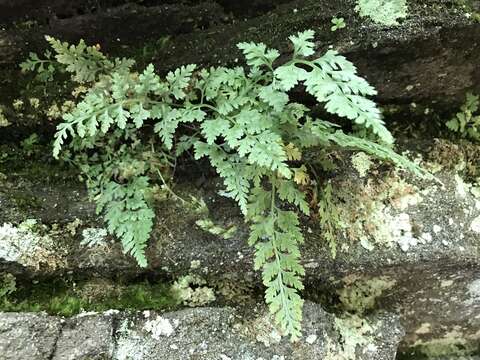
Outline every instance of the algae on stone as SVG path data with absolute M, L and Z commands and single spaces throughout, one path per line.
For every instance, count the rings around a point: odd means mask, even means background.
M 340 341 L 335 341 L 329 338 L 328 338 L 326 343 L 327 353 L 325 360 L 354 360 L 358 359 L 357 348 L 363 348 L 365 356 L 368 356 L 368 352 L 376 353 L 377 348 L 372 341 L 375 333 L 375 326 L 368 321 L 356 315 L 345 317 L 343 318 L 335 317 L 335 330 L 338 334 L 340 338 Z
M 412 348 L 414 352 L 422 354 L 429 358 L 444 357 L 448 356 L 449 358 L 467 356 L 475 352 L 480 351 L 480 330 L 472 336 L 470 336 L 463 334 L 460 327 L 456 327 L 447 333 L 446 333 L 444 337 L 436 339 L 425 340 L 417 340 Z
M 214 290 L 206 285 L 206 281 L 198 275 L 187 275 L 180 278 L 173 284 L 172 289 L 174 292 L 183 303 L 185 305 L 193 307 L 198 306 L 203 306 L 212 302 L 216 299 Z
M 341 289 L 337 290 L 342 307 L 346 310 L 356 313 L 361 314 L 368 310 L 374 309 L 377 300 L 385 290 L 391 289 L 396 283 L 396 281 L 386 276 L 368 278 L 364 278 L 357 276 L 351 276 L 344 278 L 344 285 Z

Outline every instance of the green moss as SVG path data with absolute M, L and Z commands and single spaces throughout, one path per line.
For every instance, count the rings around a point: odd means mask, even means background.
M 426 359 L 449 358 L 462 358 L 468 356 L 479 354 L 480 350 L 479 342 L 479 335 L 470 336 L 466 336 L 459 331 L 453 330 L 441 338 L 422 341 L 424 340 L 418 340 L 408 352 L 400 355 L 398 359 Z
M 14 292 L 15 292 L 16 288 L 16 280 L 14 276 L 10 274 L 6 273 L 7 274 L 0 274 L 0 301 L 1 301 Z
M 128 310 L 163 310 L 176 308 L 179 302 L 172 291 L 170 284 L 160 283 L 151 283 L 147 281 L 127 285 L 115 284 L 104 280 L 86 281 L 77 283 L 64 280 L 55 280 L 53 281 L 44 281 L 37 283 L 26 283 L 19 285 L 16 291 L 0 300 L 0 311 L 14 311 L 37 312 L 44 311 L 52 315 L 72 316 L 84 311 L 104 311 L 109 309 Z
M 9 175 L 8 178 L 14 181 L 17 176 L 31 181 L 37 183 L 41 178 L 43 182 L 50 182 L 54 184 L 68 180 L 76 181 L 78 172 L 73 167 L 69 167 L 65 164 L 55 160 L 51 155 L 52 149 L 50 145 L 50 139 L 42 142 L 42 139 L 37 139 L 38 143 L 31 147 L 23 148 L 14 143 L 7 143 L 0 146 L 0 172 Z M 18 199 L 25 205 L 23 200 L 27 200 L 27 206 L 30 201 L 29 199 Z
M 37 209 L 41 207 L 41 203 L 39 199 L 33 195 L 31 194 L 20 192 L 16 192 L 11 196 L 19 210 L 24 211 L 28 211 L 33 208 Z
M 480 22 L 480 15 L 478 3 L 477 5 L 474 0 L 455 0 L 454 2 L 456 6 L 467 12 L 471 14 L 472 19 L 476 22 Z
M 454 142 L 442 139 L 435 142 L 427 155 L 427 159 L 433 169 L 443 169 L 457 172 L 462 176 L 465 181 L 474 183 L 480 176 L 480 145 L 463 139 Z

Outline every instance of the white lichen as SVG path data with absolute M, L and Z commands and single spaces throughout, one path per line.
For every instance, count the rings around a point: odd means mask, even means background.
M 29 100 L 30 104 L 34 109 L 38 109 L 40 105 L 40 100 L 37 98 L 30 98 Z
M 404 252 L 408 251 L 410 247 L 418 245 L 418 240 L 413 234 L 413 230 L 409 215 L 405 213 L 402 213 L 390 219 L 389 226 L 391 230 L 391 234 L 394 240 L 400 247 Z
M 16 227 L 9 223 L 5 223 L 0 228 L 0 258 L 1 258 L 7 261 L 14 262 L 20 261 L 24 256 L 34 252 L 34 250 L 40 242 L 40 237 L 34 234 L 27 229 Z
M 414 332 L 419 335 L 427 334 L 431 332 L 431 324 L 429 323 L 422 323 L 420 327 Z
M 352 156 L 351 159 L 352 165 L 362 178 L 366 176 L 373 165 L 374 164 L 372 160 L 371 161 L 371 157 L 363 152 L 359 152 Z
M 237 328 L 239 332 L 254 341 L 262 343 L 264 346 L 269 347 L 272 345 L 280 343 L 282 339 L 282 334 L 279 329 L 275 326 L 275 322 L 271 314 L 265 313 L 252 320 L 248 320 L 242 324 L 238 324 Z
M 87 228 L 82 231 L 82 237 L 83 237 L 80 243 L 80 245 L 88 247 L 104 246 L 108 245 L 106 243 L 106 239 L 108 234 L 106 229 L 100 228 Z
M 476 233 L 480 233 L 480 215 L 473 220 L 470 226 L 470 230 Z
M 190 268 L 192 269 L 196 269 L 200 268 L 201 264 L 200 260 L 192 260 L 190 264 Z
M 420 339 L 415 342 L 413 346 L 418 351 L 427 356 L 427 358 L 457 358 L 462 357 L 472 352 L 476 349 L 480 335 L 480 331 L 474 334 L 465 334 L 460 326 L 455 326 L 452 330 L 446 333 L 443 337 L 430 339 L 428 340 Z
M 12 104 L 13 107 L 16 112 L 21 111 L 24 105 L 24 104 L 23 100 L 19 99 L 15 99 Z
M 309 344 L 311 345 L 315 343 L 317 339 L 317 335 L 313 334 L 307 336 L 305 341 Z
M 358 359 L 357 348 L 363 348 L 364 351 L 369 353 L 377 351 L 372 335 L 376 326 L 372 326 L 368 321 L 357 316 L 353 316 L 345 318 L 335 318 L 335 327 L 340 339 L 336 338 L 332 341 L 328 336 L 325 346 L 327 355 L 325 356 L 324 360 L 354 360 Z M 371 357 L 371 354 L 366 355 Z
M 24 266 L 38 269 L 42 263 L 51 268 L 57 268 L 61 261 L 61 254 L 54 247 L 54 242 L 48 234 L 44 235 L 38 234 L 33 231 L 37 223 L 34 219 L 29 219 L 16 227 L 9 223 L 4 223 L 0 228 L 0 258 L 10 262 L 16 262 Z
M 0 106 L 0 127 L 6 127 L 10 125 L 11 124 L 6 117 L 3 112 L 2 108 Z
M 467 195 L 469 192 L 472 185 L 470 184 L 465 183 L 461 177 L 457 174 L 455 175 L 456 189 L 456 193 L 459 197 L 463 199 L 467 197 Z
M 390 26 L 398 24 L 398 19 L 407 17 L 407 0 L 357 0 L 357 4 L 356 9 L 362 17 L 370 17 L 374 22 L 385 25 Z M 412 103 L 411 106 L 416 107 L 416 103 Z
M 159 315 L 156 319 L 147 321 L 144 326 L 144 330 L 150 333 L 152 337 L 156 340 L 160 340 L 164 336 L 169 337 L 174 334 L 175 331 L 169 319 L 164 318 Z
M 468 285 L 467 292 L 470 298 L 465 302 L 469 305 L 478 304 L 480 303 L 480 279 L 476 279 Z

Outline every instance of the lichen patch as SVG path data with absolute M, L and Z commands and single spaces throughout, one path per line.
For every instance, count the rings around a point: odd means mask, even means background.
M 373 165 L 374 164 L 372 160 L 371 161 L 371 157 L 363 152 L 359 152 L 354 155 L 351 158 L 352 165 L 362 178 L 366 176 Z
M 169 337 L 174 334 L 175 331 L 173 326 L 169 319 L 164 318 L 158 315 L 157 318 L 152 320 L 147 321 L 144 326 L 144 330 L 150 333 L 154 339 L 159 340 L 164 336 Z
M 16 227 L 9 223 L 4 223 L 0 228 L 0 258 L 10 262 L 16 262 L 26 267 L 30 267 L 38 269 L 43 265 L 47 265 L 52 270 L 56 269 L 64 264 L 61 254 L 54 246 L 54 241 L 48 234 L 44 235 L 39 234 L 33 231 L 33 226 L 37 223 L 32 218 Z
M 478 233 L 480 233 L 480 215 L 473 220 L 470 226 L 470 228 L 473 232 Z

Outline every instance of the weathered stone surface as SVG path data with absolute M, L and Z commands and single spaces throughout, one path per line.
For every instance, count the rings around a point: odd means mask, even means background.
M 22 7 L 26 18 L 25 22 L 13 22 L 13 17 L 4 16 L 3 20 L 4 24 L 0 31 L 0 47 L 4 43 L 10 45 L 5 53 L 0 54 L 0 64 L 9 64 L 15 66 L 15 62 L 19 63 L 30 51 L 41 51 L 47 45 L 44 39 L 45 35 L 50 35 L 65 41 L 76 43 L 82 38 L 89 44 L 100 44 L 105 50 L 120 49 L 131 46 L 141 49 L 151 42 L 155 43 L 159 39 L 192 32 L 202 28 L 207 28 L 219 23 L 225 15 L 221 6 L 215 2 L 207 1 L 197 5 L 173 4 L 160 4 L 156 6 L 145 6 L 134 2 L 101 8 L 94 12 L 81 11 L 80 7 L 69 1 L 58 1 L 52 5 L 49 1 L 42 6 L 30 7 L 35 11 L 31 15 L 34 19 L 28 19 L 29 7 L 25 5 L 15 7 L 15 12 L 22 14 Z M 4 14 L 8 14 L 9 10 L 0 8 L 0 24 Z M 58 16 L 56 12 L 63 12 L 64 16 Z
M 59 318 L 54 318 L 41 314 L 15 313 L 0 313 L 0 352 L 2 359 L 8 360 L 20 359 L 51 360 L 54 353 L 56 343 L 61 331 L 63 321 Z
M 284 42 L 290 34 L 307 29 L 315 30 L 321 55 L 330 45 L 343 53 L 359 67 L 360 71 L 379 91 L 378 99 L 382 102 L 425 102 L 434 107 L 460 99 L 468 88 L 479 88 L 480 82 L 477 63 L 480 33 L 480 24 L 470 20 L 463 9 L 448 6 L 445 2 L 433 0 L 410 4 L 410 14 L 399 26 L 390 28 L 377 25 L 366 19 L 360 18 L 354 10 L 354 1 L 307 1 L 290 2 L 274 12 L 240 23 L 212 28 L 207 31 L 177 36 L 159 57 L 158 68 L 168 68 L 177 65 L 180 58 L 183 63 L 211 64 L 220 63 L 233 63 L 242 58 L 235 45 L 239 42 L 247 40 L 262 42 L 280 49 L 285 57 L 292 51 Z M 340 31 L 331 32 L 331 19 L 339 14 L 343 16 L 348 26 Z
M 363 319 L 357 317 L 341 319 L 325 312 L 318 304 L 306 303 L 304 318 L 304 337 L 297 343 L 293 344 L 281 336 L 271 324 L 271 320 L 262 306 L 243 314 L 230 308 L 197 308 L 162 314 L 147 311 L 142 313 L 122 313 L 114 311 L 98 314 L 84 314 L 68 319 L 32 314 L 0 313 L 0 347 L 3 360 L 66 359 L 70 360 L 85 359 L 141 360 L 172 359 L 238 360 L 255 359 L 292 359 L 304 360 L 325 359 L 394 360 L 396 353 L 396 347 L 402 336 L 403 332 L 397 317 L 387 313 Z M 56 334 L 45 332 L 39 334 L 37 328 L 56 328 Z M 22 349 L 27 341 L 31 342 Z M 50 354 L 46 358 L 41 354 Z
M 242 55 L 235 45 L 242 41 L 261 41 L 271 46 L 279 47 L 283 55 L 282 59 L 289 55 L 290 49 L 286 41 L 288 36 L 296 32 L 310 28 L 316 31 L 321 54 L 330 46 L 340 50 L 358 65 L 361 73 L 379 89 L 379 101 L 401 103 L 420 102 L 432 107 L 442 107 L 459 103 L 468 89 L 480 89 L 480 73 L 478 69 L 480 24 L 474 20 L 471 11 L 480 11 L 472 1 L 473 8 L 466 8 L 441 0 L 430 0 L 419 3 L 412 2 L 409 7 L 409 16 L 397 26 L 389 27 L 373 24 L 370 20 L 360 17 L 354 10 L 355 2 L 351 0 L 336 1 L 324 0 L 298 0 L 274 7 L 269 0 L 265 8 L 271 12 L 259 11 L 249 19 L 229 17 L 229 3 L 203 2 L 199 6 L 176 5 L 172 4 L 149 6 L 142 4 L 130 4 L 114 7 L 106 7 L 92 13 L 80 15 L 71 10 L 72 15 L 61 19 L 51 15 L 47 22 L 3 30 L 0 34 L 0 44 L 9 42 L 8 51 L 0 53 L 0 63 L 9 62 L 15 67 L 29 51 L 40 51 L 46 44 L 42 37 L 47 34 L 66 40 L 76 42 L 82 37 L 91 43 L 100 43 L 104 49 L 121 55 L 134 52 L 169 35 L 169 39 L 163 49 L 154 55 L 156 67 L 162 73 L 187 63 L 195 63 L 205 66 L 223 64 L 235 65 Z M 346 19 L 348 26 L 340 31 L 332 32 L 330 19 L 340 14 Z M 9 76 L 15 85 L 16 74 Z M 67 12 L 68 6 L 59 6 Z M 5 98 L 11 100 L 6 92 Z
M 114 333 L 116 324 L 114 317 L 108 315 L 98 316 L 92 316 L 87 314 L 83 314 L 64 321 L 61 333 L 56 343 L 53 355 L 52 360 L 101 359 L 108 359 L 113 352 L 115 345 Z
M 56 19 L 64 19 L 73 18 L 85 14 L 93 15 L 117 8 L 127 4 L 138 4 L 146 8 L 154 8 L 163 5 L 171 5 L 177 3 L 193 5 L 193 4 L 213 2 L 209 0 L 194 1 L 190 0 L 175 1 L 167 0 L 88 0 L 80 2 L 73 2 L 69 0 L 0 0 L 0 24 L 11 24 L 12 22 L 33 21 L 40 23 L 48 23 Z M 244 0 L 233 2 L 226 0 L 216 0 L 215 3 L 224 8 L 226 13 L 231 12 L 237 15 L 248 16 L 268 11 L 274 8 L 278 4 L 287 2 L 292 0 Z

